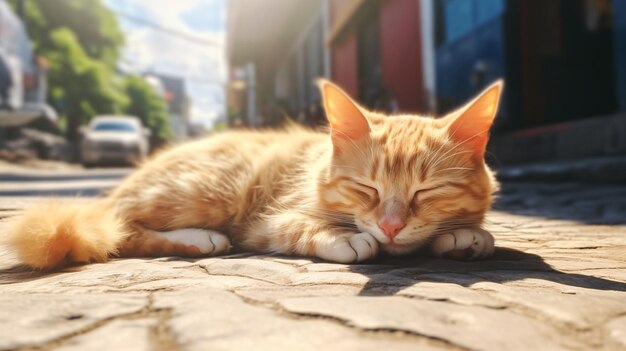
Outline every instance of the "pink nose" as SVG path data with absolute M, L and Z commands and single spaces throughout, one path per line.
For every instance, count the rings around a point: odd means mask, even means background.
M 398 218 L 394 219 L 389 219 L 385 218 L 378 222 L 378 226 L 384 231 L 385 235 L 392 239 L 399 233 L 401 229 L 405 227 L 406 223 Z

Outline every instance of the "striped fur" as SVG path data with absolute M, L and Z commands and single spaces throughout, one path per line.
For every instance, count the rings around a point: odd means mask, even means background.
M 391 254 L 403 254 L 416 250 L 438 235 L 460 228 L 479 228 L 491 203 L 496 184 L 483 158 L 489 125 L 497 107 L 501 84 L 496 84 L 462 109 L 442 118 L 431 118 L 412 115 L 388 116 L 366 110 L 354 103 L 338 87 L 323 81 L 321 87 L 331 126 L 331 134 L 292 126 L 282 131 L 231 131 L 171 148 L 158 154 L 130 176 L 104 200 L 89 206 L 46 205 L 32 208 L 24 215 L 11 219 L 8 244 L 26 265 L 44 270 L 68 263 L 100 262 L 112 257 L 176 255 L 190 257 L 202 256 L 208 250 L 196 247 L 193 240 L 167 237 L 167 232 L 191 228 L 210 229 L 219 239 L 223 233 L 234 249 L 305 256 L 315 256 L 338 262 L 361 261 L 375 256 L 379 248 Z M 384 201 L 393 197 L 402 204 L 407 223 L 392 242 L 376 224 L 381 215 Z

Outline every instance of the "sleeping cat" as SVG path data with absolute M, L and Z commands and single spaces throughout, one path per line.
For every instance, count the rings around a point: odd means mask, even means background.
M 256 252 L 318 257 L 330 261 L 345 263 L 361 262 L 375 257 L 381 250 L 392 255 L 407 254 L 427 245 L 434 255 L 462 259 L 485 258 L 494 252 L 494 240 L 491 234 L 480 228 L 497 184 L 483 159 L 489 130 L 497 110 L 502 84 L 499 80 L 461 109 L 439 119 L 409 115 L 389 116 L 365 110 L 334 84 L 323 80 L 319 83 L 330 128 L 329 134 L 292 126 L 280 131 L 231 131 L 175 147 L 159 154 L 130 176 L 106 198 L 94 203 L 55 202 L 38 205 L 9 220 L 8 244 L 24 264 L 37 269 L 47 269 L 70 263 L 102 262 L 112 257 L 168 256 L 197 257 L 227 254 L 231 248 Z

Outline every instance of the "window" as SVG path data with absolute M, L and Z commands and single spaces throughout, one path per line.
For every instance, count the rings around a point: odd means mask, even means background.
M 94 131 L 113 131 L 132 132 L 136 132 L 135 128 L 131 125 L 126 123 L 114 122 L 101 122 L 96 124 L 93 128 Z
M 443 16 L 437 16 L 444 21 L 443 28 L 445 43 L 450 43 L 466 35 L 477 27 L 486 23 L 502 14 L 505 6 L 504 0 L 446 0 L 443 4 L 443 8 L 439 7 L 438 10 L 443 12 Z

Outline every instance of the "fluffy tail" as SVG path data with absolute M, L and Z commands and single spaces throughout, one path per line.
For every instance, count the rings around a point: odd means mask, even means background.
M 114 210 L 110 205 L 103 203 L 75 203 L 60 201 L 54 201 L 31 207 L 22 215 L 8 219 L 8 236 L 6 236 L 8 249 L 16 254 L 21 263 L 36 269 L 49 269 L 68 264 L 77 263 L 100 262 L 106 261 L 109 256 L 116 254 L 119 246 L 128 233 L 123 220 L 117 216 Z

